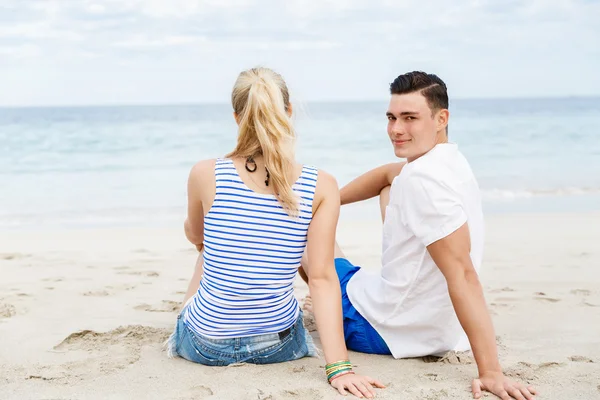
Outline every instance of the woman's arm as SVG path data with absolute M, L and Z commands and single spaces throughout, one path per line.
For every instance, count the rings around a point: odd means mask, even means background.
M 188 204 L 187 207 L 187 217 L 184 224 L 184 229 L 187 239 L 201 251 L 204 239 L 204 216 L 211 206 L 214 200 L 216 190 L 216 186 L 214 172 L 216 160 L 212 159 L 198 162 L 191 170 L 188 178 L 187 189 Z
M 313 305 L 313 310 L 325 357 L 327 363 L 333 363 L 342 360 L 349 360 L 344 338 L 342 316 L 341 293 L 340 285 L 334 265 L 335 234 L 340 210 L 340 199 L 337 183 L 333 177 L 319 170 L 313 216 L 308 232 L 307 256 L 310 263 L 308 270 L 308 284 Z M 373 390 L 371 384 L 380 387 L 384 387 L 381 383 L 371 378 L 348 374 L 333 380 L 332 385 L 342 393 L 347 389 L 359 397 L 361 393 L 368 398 L 372 397 Z
M 203 273 L 203 254 L 201 251 L 198 256 L 194 270 L 194 273 L 188 285 L 188 288 L 186 292 L 185 296 L 183 300 L 182 307 L 184 307 L 189 299 L 195 294 L 198 290 Z
M 214 175 L 215 159 L 198 162 L 192 169 L 189 174 L 187 187 L 188 203 L 188 210 L 187 217 L 184 224 L 184 230 L 186 237 L 197 249 L 200 253 L 197 260 L 193 275 L 188 285 L 188 288 L 183 303 L 184 305 L 191 296 L 198 290 L 203 271 L 204 220 L 205 214 L 212 205 L 215 196 L 216 188 Z

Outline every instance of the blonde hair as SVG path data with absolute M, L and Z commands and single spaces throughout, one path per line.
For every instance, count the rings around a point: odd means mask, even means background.
M 295 134 L 289 113 L 290 107 L 289 92 L 285 82 L 281 76 L 270 69 L 260 67 L 244 71 L 239 75 L 235 83 L 232 94 L 232 103 L 234 111 L 237 115 L 239 127 L 237 144 L 235 148 L 227 157 L 237 157 L 246 158 L 262 155 L 267 169 L 269 173 L 275 195 L 282 206 L 291 217 L 297 215 L 299 209 L 298 198 L 292 189 L 292 179 L 295 162 L 294 148 L 295 140 Z

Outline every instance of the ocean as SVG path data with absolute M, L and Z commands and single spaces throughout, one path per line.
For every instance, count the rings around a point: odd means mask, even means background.
M 24 108 L 0 108 L 0 229 L 39 229 L 60 227 L 165 226 L 181 226 L 185 216 L 187 175 L 192 165 L 199 160 L 222 156 L 233 148 L 236 138 L 236 127 L 229 104 L 204 105 Z M 596 131 L 600 125 L 600 98 L 565 98 L 561 99 L 501 99 L 455 100 L 450 103 L 449 141 L 456 143 L 470 162 L 482 189 L 485 213 L 544 212 L 568 212 L 600 210 L 600 137 Z M 370 168 L 396 160 L 386 133 L 387 101 L 358 103 L 309 103 L 295 109 L 302 109 L 295 118 L 298 136 L 297 160 L 317 166 L 335 175 L 341 186 Z

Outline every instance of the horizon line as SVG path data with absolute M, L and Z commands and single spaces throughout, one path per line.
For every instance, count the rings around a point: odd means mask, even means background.
M 193 106 L 217 106 L 230 105 L 230 102 L 221 102 L 196 101 L 192 102 L 182 102 L 162 103 L 158 102 L 138 103 L 97 103 L 75 104 L 42 104 L 20 105 L 4 105 L 0 104 L 0 109 L 38 109 L 42 108 L 46 109 L 61 108 L 102 108 L 125 107 L 170 107 Z M 549 96 L 509 96 L 491 97 L 487 96 L 477 97 L 455 97 L 450 99 L 450 103 L 455 100 L 464 101 L 468 101 L 515 100 L 556 100 L 579 99 L 583 100 L 588 99 L 600 99 L 600 94 L 595 95 L 571 95 Z M 377 103 L 387 101 L 387 99 L 363 99 L 365 100 L 353 99 L 346 100 L 338 99 L 326 99 L 322 100 L 314 100 L 300 101 L 299 104 L 344 104 L 353 103 L 357 104 L 364 103 Z

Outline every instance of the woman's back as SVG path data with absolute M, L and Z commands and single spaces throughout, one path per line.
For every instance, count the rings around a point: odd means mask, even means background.
M 308 228 L 312 218 L 313 204 L 317 178 L 317 169 L 305 166 L 292 188 L 299 200 L 297 217 L 290 216 L 273 194 L 258 193 L 249 188 L 240 177 L 231 159 L 218 159 L 215 164 L 215 198 L 204 220 L 204 275 L 197 293 L 184 316 L 186 322 L 194 331 L 207 337 L 218 338 L 242 337 L 283 331 L 292 326 L 298 317 L 299 308 L 293 293 L 293 285 L 306 244 Z

